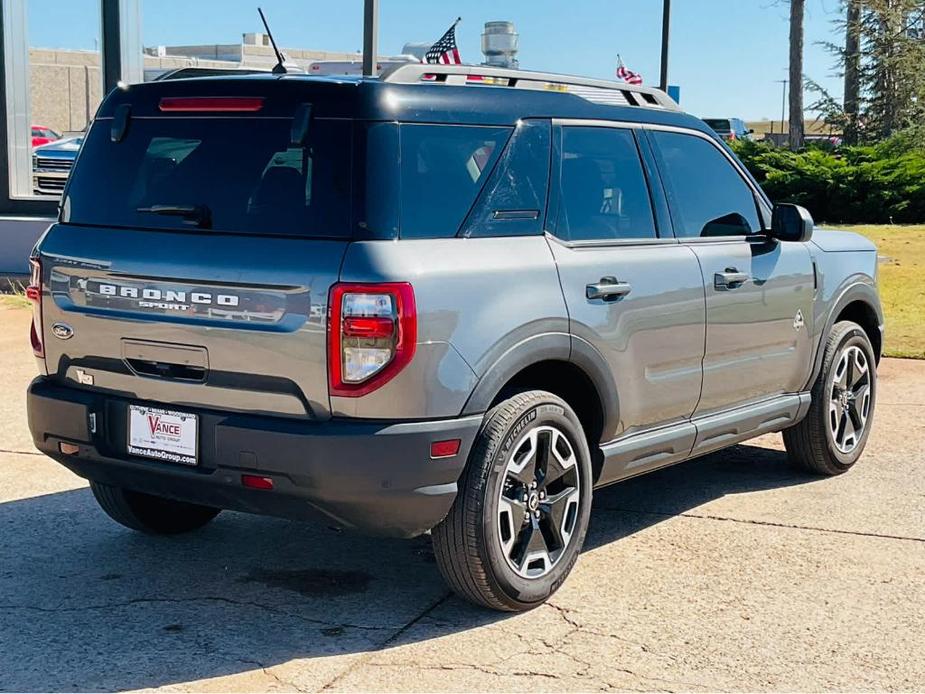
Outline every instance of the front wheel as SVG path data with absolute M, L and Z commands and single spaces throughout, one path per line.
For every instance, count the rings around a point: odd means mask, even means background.
M 588 445 L 577 416 L 563 400 L 545 391 L 528 391 L 505 400 L 488 412 L 460 482 L 459 494 L 447 517 L 432 532 L 438 567 L 452 590 L 474 603 L 504 611 L 523 611 L 541 604 L 558 589 L 572 569 L 586 536 L 591 504 L 591 466 Z
M 822 368 L 812 391 L 812 401 L 809 412 L 801 422 L 783 432 L 784 443 L 791 460 L 800 467 L 817 474 L 829 476 L 840 474 L 851 468 L 859 458 L 866 444 L 870 432 L 876 399 L 877 373 L 873 348 L 867 335 L 859 325 L 849 321 L 842 321 L 835 324 L 825 346 Z

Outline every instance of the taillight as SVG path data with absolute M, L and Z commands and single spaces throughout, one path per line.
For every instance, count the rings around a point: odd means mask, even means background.
M 354 397 L 362 396 L 384 385 L 412 360 L 416 346 L 416 311 L 413 288 L 407 283 L 356 284 L 340 282 L 332 287 L 330 296 L 328 338 L 328 370 L 331 395 Z
M 30 333 L 30 340 L 35 357 L 44 358 L 44 346 L 42 340 L 42 307 L 41 302 L 42 288 L 42 278 L 41 263 L 38 258 L 30 258 L 30 282 L 26 289 L 26 296 L 33 304 L 33 318 Z

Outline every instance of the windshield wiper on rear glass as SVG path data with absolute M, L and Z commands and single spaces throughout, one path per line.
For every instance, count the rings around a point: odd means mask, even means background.
M 212 217 L 210 208 L 205 205 L 168 205 L 162 204 L 145 207 L 140 207 L 136 208 L 137 212 L 181 217 L 186 221 L 200 228 L 210 229 L 212 225 Z

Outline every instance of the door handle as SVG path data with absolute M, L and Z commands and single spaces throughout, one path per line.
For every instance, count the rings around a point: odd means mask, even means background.
M 714 287 L 719 290 L 735 289 L 741 286 L 752 278 L 748 273 L 740 272 L 735 268 L 727 268 L 724 272 L 715 273 L 714 278 Z
M 586 296 L 588 300 L 602 299 L 606 301 L 611 300 L 616 300 L 627 295 L 632 291 L 632 287 L 629 283 L 618 281 L 615 277 L 603 277 L 597 284 L 588 284 L 586 287 Z

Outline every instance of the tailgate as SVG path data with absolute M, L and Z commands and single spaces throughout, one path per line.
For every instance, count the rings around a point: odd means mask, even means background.
M 132 399 L 219 409 L 320 418 L 329 417 L 326 354 L 326 309 L 329 287 L 336 281 L 347 241 L 220 234 L 101 228 L 61 224 L 52 226 L 41 245 L 44 282 L 49 291 L 42 310 L 48 375 L 69 385 L 101 389 Z

